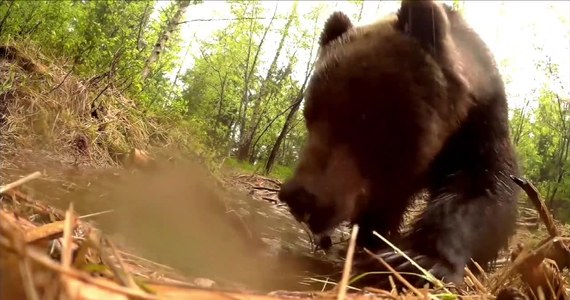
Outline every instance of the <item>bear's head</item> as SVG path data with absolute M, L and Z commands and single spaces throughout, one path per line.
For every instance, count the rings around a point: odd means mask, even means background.
M 425 169 L 428 162 L 415 164 L 416 156 L 434 157 L 452 127 L 456 126 L 468 105 L 447 105 L 457 95 L 465 96 L 468 90 L 451 31 L 461 20 L 451 14 L 449 8 L 432 1 L 404 0 L 398 12 L 370 25 L 355 27 L 346 15 L 337 11 L 328 18 L 321 33 L 319 56 L 305 94 L 304 119 L 309 134 L 293 177 L 283 184 L 278 197 L 289 206 L 292 213 L 299 221 L 306 222 L 315 234 L 324 233 L 345 221 L 353 221 L 370 199 L 370 193 L 378 181 L 415 171 L 409 168 Z M 434 114 L 438 115 L 439 123 L 421 124 L 422 121 Z M 410 157 L 409 166 L 401 166 L 406 157 Z M 433 146 L 422 149 L 425 143 Z

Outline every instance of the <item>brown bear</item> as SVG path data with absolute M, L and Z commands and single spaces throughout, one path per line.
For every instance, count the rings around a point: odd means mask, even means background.
M 459 13 L 447 6 L 432 1 L 404 0 L 398 12 L 369 25 L 356 27 L 345 14 L 336 12 L 329 17 L 321 34 L 319 55 L 305 95 L 304 116 L 308 133 L 306 144 L 292 178 L 283 184 L 279 196 L 298 220 L 306 223 L 315 234 L 325 234 L 345 220 L 360 225 L 358 245 L 381 254 L 397 271 L 420 273 L 406 259 L 396 254 L 371 232 L 375 231 L 391 240 L 422 266 L 438 278 L 451 282 L 463 281 L 464 267 L 473 260 L 484 266 L 494 260 L 515 230 L 518 191 L 509 176 L 518 175 L 519 169 L 508 126 L 508 108 L 503 82 L 491 53 L 479 36 L 469 27 Z M 425 189 L 430 195 L 427 207 L 408 230 L 401 232 L 401 224 L 404 214 L 414 194 Z M 376 261 L 363 259 L 355 265 L 365 271 L 382 266 Z

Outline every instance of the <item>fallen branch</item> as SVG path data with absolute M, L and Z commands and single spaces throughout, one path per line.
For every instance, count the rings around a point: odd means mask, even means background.
M 494 289 L 497 290 L 511 273 L 515 271 L 519 273 L 527 286 L 527 294 L 536 296 L 540 295 L 549 299 L 554 299 L 567 300 L 564 280 L 559 269 L 560 266 L 567 267 L 570 260 L 570 252 L 567 245 L 564 244 L 559 237 L 559 232 L 550 213 L 536 188 L 528 181 L 511 175 L 512 180 L 523 189 L 537 210 L 541 219 L 551 237 L 539 244 L 538 248 L 533 250 L 525 248 L 522 243 L 517 245 L 517 249 L 511 253 L 512 264 L 502 275 L 496 283 Z
M 548 210 L 536 188 L 533 184 L 528 181 L 521 178 L 510 175 L 511 179 L 524 190 L 533 204 L 537 210 L 539 214 L 542 221 L 543 221 L 550 236 L 553 237 L 559 236 L 559 233 L 555 225 L 554 220 L 552 216 Z

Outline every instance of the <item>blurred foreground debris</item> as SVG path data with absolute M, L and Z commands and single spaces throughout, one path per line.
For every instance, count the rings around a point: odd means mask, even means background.
M 394 291 L 370 289 L 356 292 L 346 287 L 346 282 L 331 291 L 315 292 L 278 291 L 267 294 L 238 291 L 220 290 L 214 281 L 206 278 L 197 278 L 190 280 L 179 275 L 171 268 L 133 255 L 119 249 L 97 229 L 76 215 L 71 207 L 64 213 L 32 199 L 17 187 L 39 175 L 33 176 L 2 187 L 0 218 L 0 299 L 229 299 L 338 299 L 459 299 L 568 299 L 568 286 L 561 272 L 569 267 L 569 238 L 562 237 L 550 215 L 544 208 L 539 195 L 531 184 L 521 179 L 513 178 L 529 195 L 547 228 L 550 237 L 531 250 L 519 243 L 511 255 L 511 261 L 504 262 L 504 266 L 494 273 L 477 278 L 469 271 L 464 286 L 458 287 L 448 294 L 428 289 L 415 289 L 405 294 L 398 294 Z M 241 176 L 232 178 L 248 188 L 254 196 L 275 199 L 280 183 L 270 178 Z M 341 295 L 346 291 L 351 291 L 345 296 Z M 31 218 L 40 215 L 44 218 Z
M 512 180 L 520 186 L 525 192 L 535 207 L 550 236 L 545 240 L 539 243 L 535 249 L 529 249 L 520 242 L 511 254 L 511 260 L 512 264 L 502 276 L 504 278 L 514 271 L 520 274 L 523 281 L 526 284 L 525 289 L 527 296 L 540 299 L 553 299 L 566 300 L 570 299 L 568 292 L 568 282 L 564 279 L 561 270 L 570 268 L 570 238 L 561 237 L 553 218 L 546 206 L 537 189 L 529 182 L 523 179 L 513 176 Z

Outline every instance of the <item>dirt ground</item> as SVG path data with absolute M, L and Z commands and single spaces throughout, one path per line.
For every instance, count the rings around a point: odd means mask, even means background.
M 280 182 L 263 176 L 239 173 L 235 170 L 224 170 L 216 178 L 197 164 L 187 162 L 148 171 L 132 170 L 120 168 L 97 168 L 70 165 L 47 156 L 22 155 L 18 160 L 3 161 L 2 183 L 10 182 L 36 171 L 42 171 L 42 176 L 19 187 L 16 194 L 3 195 L 2 208 L 26 218 L 34 227 L 65 218 L 65 211 L 71 204 L 85 226 L 76 229 L 75 234 L 80 238 L 86 238 L 88 227 L 98 228 L 115 243 L 121 252 L 126 270 L 131 274 L 150 281 L 189 284 L 193 286 L 264 293 L 279 291 L 325 291 L 335 286 L 330 277 L 339 277 L 349 236 L 349 227 L 341 226 L 333 235 L 333 248 L 327 252 L 317 249 L 306 229 L 293 219 L 286 208 L 277 198 Z M 507 264 L 509 254 L 520 243 L 533 244 L 548 236 L 544 230 L 539 230 L 533 224 L 523 223 L 511 243 L 510 250 L 504 252 L 497 265 L 499 269 Z M 422 199 L 410 212 L 410 217 L 422 210 Z M 49 241 L 49 247 L 62 247 L 59 239 Z

